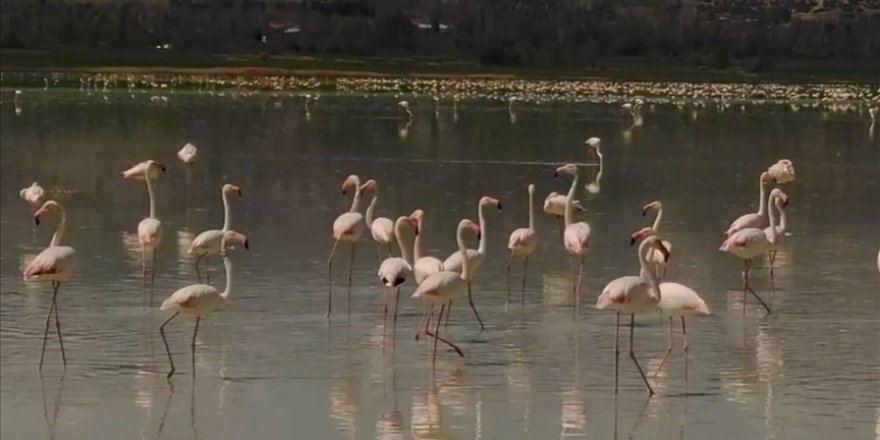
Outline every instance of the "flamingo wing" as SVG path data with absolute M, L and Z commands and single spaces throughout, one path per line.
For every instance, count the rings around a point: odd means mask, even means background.
M 393 257 L 391 258 L 386 258 L 381 264 L 377 274 L 383 284 L 389 287 L 395 287 L 405 282 L 408 275 L 412 270 L 412 268 L 404 259 L 397 257 Z
M 605 287 L 597 300 L 596 309 L 603 309 L 608 307 L 615 308 L 619 308 L 635 301 L 643 294 L 647 293 L 648 287 L 642 278 L 638 276 L 624 276 L 611 281 Z
M 734 221 L 725 232 L 725 235 L 729 236 L 741 230 L 748 228 L 764 228 L 766 223 L 764 217 L 759 216 L 755 213 L 751 213 L 749 214 L 745 214 Z
M 660 291 L 660 300 L 657 307 L 666 314 L 679 315 L 688 315 L 698 313 L 709 314 L 709 308 L 701 297 L 693 290 L 687 286 L 673 282 L 664 282 L 659 285 Z
M 523 250 L 530 253 L 534 248 L 537 243 L 537 237 L 535 231 L 527 228 L 520 228 L 513 231 L 510 236 L 508 244 L 508 249 L 513 250 Z
M 420 284 L 412 296 L 414 298 L 423 298 L 435 301 L 445 301 L 451 299 L 460 294 L 467 282 L 458 273 L 449 271 L 442 271 L 431 275 Z
M 362 233 L 364 225 L 362 214 L 355 212 L 347 212 L 340 215 L 333 223 L 333 236 L 337 239 L 358 239 Z
M 72 247 L 66 246 L 50 246 L 39 253 L 27 266 L 23 272 L 24 280 L 34 280 L 43 278 L 58 279 L 65 277 L 75 268 L 77 261 L 76 252 Z
M 375 241 L 382 243 L 389 243 L 394 240 L 393 223 L 390 219 L 384 217 L 380 217 L 375 219 L 371 225 L 371 232 Z
M 590 243 L 591 229 L 587 223 L 583 222 L 570 224 L 564 231 L 564 243 L 567 250 L 576 254 L 580 255 L 589 250 Z
M 456 251 L 447 258 L 442 264 L 443 270 L 459 273 L 463 270 L 461 255 L 461 251 Z M 471 272 L 476 271 L 482 261 L 482 255 L 477 250 L 471 249 L 467 249 L 468 260 L 471 265 Z
M 167 310 L 171 309 L 182 312 L 187 312 L 206 311 L 216 306 L 220 299 L 219 291 L 215 287 L 204 284 L 194 284 L 178 289 L 160 305 L 160 310 Z
M 218 229 L 204 231 L 197 235 L 193 240 L 188 250 L 188 254 L 194 254 L 192 253 L 214 255 L 220 253 L 220 246 L 222 241 L 223 231 Z
M 432 274 L 439 272 L 443 270 L 443 263 L 438 259 L 434 257 L 422 257 L 414 263 L 413 270 L 417 284 L 420 284 Z
M 156 245 L 161 241 L 162 233 L 162 226 L 160 220 L 153 218 L 145 218 L 138 224 L 138 238 L 141 244 L 147 244 Z

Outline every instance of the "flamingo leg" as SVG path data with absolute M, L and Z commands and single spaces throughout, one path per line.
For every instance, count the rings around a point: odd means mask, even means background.
M 434 359 L 436 359 L 436 340 L 442 342 L 452 348 L 458 353 L 460 357 L 464 357 L 464 355 L 460 348 L 455 344 L 448 340 L 439 336 L 439 323 L 443 313 L 445 305 L 441 307 L 440 314 L 434 333 L 431 333 L 429 328 L 426 327 L 426 333 L 427 335 L 435 338 L 435 344 Z
M 154 303 L 154 298 L 153 300 L 154 292 L 154 286 L 156 270 L 156 259 L 157 249 L 153 247 L 152 254 L 152 261 L 150 271 L 150 307 L 153 307 Z
M 60 289 L 60 282 L 55 282 L 55 291 L 53 295 L 54 310 L 56 329 L 58 334 L 59 342 L 61 349 L 63 364 L 66 369 L 66 356 L 63 343 L 60 321 L 58 313 L 59 308 L 57 304 L 57 294 Z
M 574 287 L 575 302 L 574 315 L 575 319 L 578 315 L 579 307 L 580 289 L 580 286 L 582 282 L 584 263 L 584 256 L 580 256 L 580 263 L 576 280 L 576 283 Z
M 448 324 L 451 313 L 452 303 L 451 299 L 448 303 L 448 305 L 446 313 L 446 319 L 444 324 L 444 328 L 448 328 Z
M 40 361 L 39 368 L 41 370 L 43 365 L 44 359 L 45 350 L 47 341 L 49 327 L 54 310 L 56 306 L 55 297 L 54 295 L 57 293 L 56 281 L 52 281 L 53 293 L 53 299 L 50 305 L 49 311 L 47 315 L 44 331 L 44 336 L 43 341 Z
M 674 317 L 670 316 L 668 326 L 668 340 L 667 349 L 664 356 L 661 361 L 652 377 L 656 378 L 670 355 L 673 350 L 672 334 L 673 328 L 673 318 Z
M 649 383 L 636 357 L 634 350 L 634 329 L 635 325 L 634 318 L 634 314 L 631 314 L 630 330 L 629 347 L 629 351 L 630 357 L 633 361 L 637 368 L 642 378 L 647 391 L 649 396 L 655 394 Z
M 397 286 L 396 291 L 396 297 L 394 305 L 393 326 L 393 335 L 396 335 L 396 327 L 398 312 L 398 308 L 400 296 L 400 288 L 401 287 Z
M 435 332 L 435 334 L 439 332 L 439 326 L 442 319 L 443 313 L 445 309 L 445 305 L 441 307 L 438 317 Z M 434 337 L 433 347 L 432 352 L 432 364 L 436 362 L 436 357 L 437 345 L 438 341 L 436 337 Z M 425 334 L 431 336 L 430 329 L 430 320 L 425 328 Z
M 507 292 L 506 305 L 506 309 L 509 309 L 510 295 L 511 291 L 510 282 L 510 273 L 511 263 L 513 259 L 513 252 L 511 252 L 507 261 L 506 270 L 506 282 Z
M 175 373 L 175 368 L 165 333 L 164 329 L 167 324 L 180 314 L 176 312 L 159 326 L 160 334 L 161 334 L 168 358 L 170 366 L 170 370 L 167 375 L 167 378 L 171 379 L 169 378 Z
M 473 311 L 480 325 L 481 329 L 481 331 L 485 330 L 485 327 L 481 319 L 473 301 L 472 295 L 472 291 L 470 282 L 467 283 L 468 289 L 468 299 L 469 305 Z
M 771 280 L 774 274 L 774 266 L 777 250 L 773 250 L 768 252 L 769 266 L 770 274 L 771 278 Z
M 616 312 L 615 326 L 614 349 L 615 360 L 614 361 L 615 372 L 614 377 L 614 392 L 616 396 L 618 392 L 619 366 L 619 339 L 620 317 L 620 312 Z
M 750 286 L 748 280 L 749 280 L 749 276 L 751 265 L 751 260 L 746 260 L 748 261 L 747 266 L 745 277 L 744 305 L 745 309 L 745 291 L 750 292 L 760 303 L 766 310 L 767 314 L 771 314 L 771 310 L 767 304 L 757 294 Z
M 422 314 L 419 325 L 417 326 L 417 330 L 415 335 L 414 340 L 418 341 L 419 340 L 423 325 L 428 317 L 428 313 L 433 310 L 429 310 L 429 305 L 427 301 L 423 300 L 422 303 Z
M 199 268 L 199 264 L 206 254 L 200 254 L 196 259 L 194 264 L 194 268 L 197 275 L 197 279 L 200 284 L 202 282 L 202 280 Z
M 352 274 L 356 248 L 356 242 L 352 242 L 348 269 L 347 284 L 348 289 L 347 304 L 347 308 L 349 315 L 351 310 L 351 294 Z
M 146 310 L 147 292 L 147 270 L 146 259 L 147 261 L 146 252 L 146 248 L 142 243 L 142 307 Z
M 525 299 L 525 294 L 526 278 L 528 263 L 528 255 L 525 255 L 523 262 L 523 269 L 521 287 L 521 306 L 524 306 L 525 302 L 524 297 Z
M 191 346 L 192 368 L 192 375 L 194 379 L 196 372 L 195 363 L 196 339 L 199 327 L 201 316 L 197 316 L 194 327 L 192 341 Z
M 683 347 L 685 367 L 685 380 L 688 376 L 688 356 L 689 348 L 685 320 L 684 316 L 680 316 L 681 323 L 683 343 Z
M 384 285 L 383 290 L 383 336 L 385 333 L 385 329 L 387 321 L 388 304 L 388 287 Z
M 339 239 L 335 240 L 330 252 L 329 257 L 327 261 L 328 275 L 328 304 L 327 317 L 329 317 L 332 311 L 332 261 L 336 250 L 339 243 Z
M 382 244 L 377 242 L 377 250 L 378 260 L 381 265 L 382 260 L 383 262 L 384 260 L 384 256 L 382 250 Z

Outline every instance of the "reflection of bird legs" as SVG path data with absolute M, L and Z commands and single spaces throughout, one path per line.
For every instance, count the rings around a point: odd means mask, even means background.
M 673 328 L 673 317 L 670 315 L 668 326 L 668 345 L 667 350 L 656 370 L 652 376 L 656 379 L 659 373 L 673 350 L 673 342 L 672 338 Z M 689 350 L 687 336 L 685 320 L 684 315 L 679 318 L 681 319 L 684 357 L 685 365 L 685 378 L 687 378 L 687 359 Z
M 50 422 L 48 411 L 48 406 L 46 398 L 46 390 L 44 377 L 41 375 L 41 386 L 43 401 L 44 417 L 47 427 L 50 440 L 55 438 L 57 420 L 60 407 L 60 399 L 64 385 L 65 374 L 62 373 L 61 379 L 53 401 L 53 414 Z
M 173 383 L 169 381 L 169 393 L 164 408 L 159 424 L 157 434 L 157 438 L 163 438 L 163 434 L 164 428 L 167 418 L 168 413 L 171 405 L 172 398 L 174 394 L 174 388 Z

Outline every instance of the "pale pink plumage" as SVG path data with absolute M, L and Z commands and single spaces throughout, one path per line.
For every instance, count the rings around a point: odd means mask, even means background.
M 29 281 L 33 280 L 46 281 L 64 281 L 68 278 L 75 268 L 77 263 L 77 259 L 75 251 L 72 247 L 66 246 L 49 246 L 38 254 L 27 266 L 23 272 L 24 279 Z
M 733 221 L 723 235 L 728 236 L 738 231 L 749 228 L 763 228 L 768 225 L 767 212 L 767 207 L 764 200 L 766 192 L 766 183 L 774 181 L 770 173 L 765 171 L 759 177 L 759 200 L 758 205 L 759 209 L 757 213 L 751 213 L 743 215 Z
M 508 243 L 508 249 L 516 256 L 528 256 L 533 252 L 537 244 L 537 236 L 534 230 L 527 228 L 520 228 L 513 231 L 510 236 Z
M 215 310 L 224 302 L 218 289 L 212 286 L 203 284 L 194 284 L 179 289 L 162 303 L 160 310 L 173 310 L 184 314 L 195 315 L 203 315 Z
M 565 229 L 563 237 L 564 237 L 564 245 L 569 254 L 576 256 L 583 256 L 588 253 L 590 246 L 590 242 L 591 228 L 587 223 L 583 222 L 569 224 Z
M 704 301 L 695 291 L 688 287 L 679 283 L 671 282 L 664 282 L 659 284 L 660 296 L 660 300 L 657 306 L 664 315 L 678 317 L 690 316 L 696 314 L 710 314 L 709 308 Z
M 333 223 L 333 237 L 338 240 L 344 241 L 355 242 L 362 236 L 364 229 L 363 215 L 358 212 L 347 212 L 340 215 Z
M 439 272 L 443 270 L 443 263 L 438 258 L 429 256 L 427 257 L 422 257 L 415 262 L 413 266 L 414 277 L 417 284 L 421 284 L 431 274 Z
M 145 160 L 136 164 L 121 173 L 122 177 L 127 179 L 144 180 L 148 169 L 149 171 L 149 176 L 152 181 L 160 177 L 160 172 L 165 172 L 165 166 L 157 162 L 149 160 Z M 153 163 L 158 166 L 150 167 L 150 163 Z
M 138 239 L 141 245 L 148 250 L 153 250 L 160 244 L 162 237 L 162 226 L 160 220 L 153 218 L 145 218 L 138 223 L 137 233 Z
M 655 308 L 659 301 L 659 295 L 656 289 L 652 289 L 646 279 L 640 276 L 624 276 L 611 281 L 605 287 L 597 300 L 596 309 L 603 309 L 607 308 L 628 314 L 641 313 L 652 310 Z
M 567 198 L 566 194 L 559 194 L 555 192 L 551 192 L 545 199 L 543 206 L 543 211 L 548 214 L 554 215 L 560 217 L 564 215 L 564 211 Z M 574 212 L 584 212 L 585 208 L 579 200 L 575 200 L 573 203 Z

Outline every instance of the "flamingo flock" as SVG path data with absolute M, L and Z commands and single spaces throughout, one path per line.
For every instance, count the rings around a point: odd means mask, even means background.
M 437 347 L 440 342 L 464 358 L 465 352 L 447 335 L 441 335 L 441 323 L 450 316 L 453 301 L 462 299 L 465 295 L 482 331 L 485 327 L 474 302 L 474 276 L 490 255 L 486 237 L 489 211 L 501 211 L 502 203 L 498 198 L 486 195 L 477 200 L 477 222 L 466 218 L 460 220 L 456 229 L 456 250 L 444 260 L 425 254 L 426 217 L 422 208 L 393 218 L 379 217 L 379 184 L 376 179 L 363 180 L 353 173 L 345 178 L 340 187 L 344 196 L 353 191 L 351 206 L 332 223 L 333 244 L 327 261 L 328 281 L 327 317 L 333 313 L 333 260 L 342 241 L 350 245 L 347 270 L 348 308 L 350 312 L 352 274 L 358 241 L 368 227 L 380 257 L 376 275 L 383 288 L 383 322 L 387 323 L 390 310 L 395 334 L 402 286 L 411 281 L 414 288 L 411 298 L 421 300 L 423 313 L 416 329 L 416 341 L 423 334 L 433 339 L 432 360 L 437 358 Z M 707 304 L 695 290 L 681 283 L 667 280 L 667 268 L 673 246 L 659 232 L 664 210 L 662 202 L 653 201 L 641 207 L 642 217 L 656 212 L 653 223 L 634 232 L 630 238 L 631 245 L 639 244 L 635 253 L 639 274 L 622 276 L 611 281 L 598 294 L 595 308 L 615 311 L 614 349 L 615 361 L 614 393 L 618 392 L 620 315 L 629 315 L 629 355 L 642 380 L 647 393 L 654 394 L 648 375 L 639 363 L 634 347 L 636 314 L 660 313 L 668 319 L 668 341 L 665 354 L 653 376 L 657 376 L 673 349 L 673 322 L 678 317 L 684 353 L 688 352 L 686 317 L 711 313 Z M 248 249 L 248 237 L 232 229 L 229 196 L 242 196 L 241 188 L 229 182 L 220 187 L 224 210 L 223 228 L 207 230 L 197 235 L 187 251 L 196 258 L 193 265 L 197 283 L 178 289 L 162 302 L 158 310 L 174 312 L 158 327 L 169 359 L 169 379 L 176 371 L 164 329 L 181 314 L 195 317 L 191 349 L 195 352 L 195 341 L 202 318 L 226 304 L 235 286 L 230 244 L 239 244 Z M 772 310 L 754 290 L 750 281 L 753 259 L 766 255 L 771 268 L 782 239 L 786 233 L 789 196 L 778 187 L 767 192 L 769 186 L 795 181 L 793 161 L 783 158 L 758 175 L 759 204 L 757 212 L 744 214 L 729 225 L 719 250 L 743 260 L 743 312 L 748 293 L 755 297 L 769 314 Z M 47 248 L 40 252 L 22 272 L 26 281 L 51 281 L 53 296 L 46 320 L 40 363 L 42 369 L 50 324 L 54 316 L 64 366 L 66 361 L 59 315 L 58 296 L 62 282 L 66 282 L 76 268 L 77 254 L 73 248 L 62 244 L 69 224 L 64 208 L 55 200 L 42 201 L 46 193 L 36 182 L 20 191 L 21 198 L 31 206 L 39 206 L 33 217 L 36 224 L 51 214 L 59 216 L 58 226 Z M 577 198 L 580 187 L 580 168 L 573 162 L 554 168 L 554 176 L 571 178 L 567 194 L 552 192 L 544 199 L 543 212 L 562 218 L 561 244 L 570 261 L 571 296 L 574 318 L 578 318 L 587 256 L 591 252 L 592 227 L 576 217 L 587 209 Z M 142 249 L 143 303 L 153 305 L 153 287 L 157 271 L 155 250 L 162 240 L 162 223 L 157 214 L 157 191 L 154 184 L 167 169 L 163 163 L 147 159 L 122 172 L 122 178 L 144 181 L 149 203 L 147 215 L 137 224 L 137 237 Z M 512 230 L 508 242 L 506 307 L 510 305 L 511 284 L 510 275 L 513 260 L 522 260 L 520 303 L 525 304 L 528 262 L 538 248 L 539 234 L 535 227 L 535 184 L 528 184 L 528 226 Z M 203 285 L 200 264 L 213 255 L 221 257 L 226 274 L 224 291 L 212 286 L 206 269 Z M 197 157 L 196 147 L 188 143 L 177 153 L 180 160 L 190 168 Z M 599 137 L 586 140 L 587 149 L 596 153 L 602 166 Z M 362 198 L 367 194 L 373 197 L 364 215 L 361 211 Z M 468 247 L 466 234 L 479 241 L 475 248 Z M 392 255 L 395 243 L 400 256 Z M 408 111 L 405 100 L 400 107 Z

